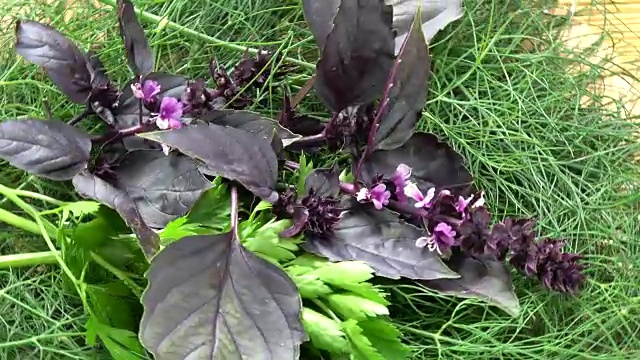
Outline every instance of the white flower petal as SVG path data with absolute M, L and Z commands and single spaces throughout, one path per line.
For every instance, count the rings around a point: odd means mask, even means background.
M 407 197 L 411 198 L 416 201 L 420 202 L 425 198 L 415 183 L 411 182 L 407 182 L 404 188 L 404 193 Z
M 359 201 L 363 201 L 368 199 L 369 197 L 369 192 L 367 188 L 361 188 L 358 192 L 356 196 L 356 199 Z
M 421 6 L 422 18 L 422 29 L 428 42 L 442 29 L 452 22 L 462 17 L 463 13 L 462 4 L 462 0 L 421 0 L 419 5 L 419 0 L 385 0 L 385 4 L 393 6 L 393 27 L 397 30 L 398 36 L 395 40 L 395 50 L 396 56 L 407 35 L 418 7 Z
M 428 189 L 426 196 L 425 196 L 423 201 L 425 204 L 425 205 L 429 203 L 435 196 L 435 187 Z
M 479 199 L 471 206 L 473 208 L 480 207 L 485 205 L 484 193 L 482 192 Z
M 417 239 L 415 244 L 417 247 L 424 248 L 429 242 L 429 238 L 425 237 L 421 237 Z
M 159 117 L 157 117 L 156 122 L 156 126 L 160 129 L 165 130 L 169 128 L 169 120 L 165 120 Z
M 396 173 L 400 175 L 403 179 L 406 179 L 410 177 L 412 169 L 411 167 L 405 164 L 399 164 L 396 170 Z
M 161 144 L 162 150 L 165 155 L 168 156 L 170 151 L 171 151 L 171 148 L 168 146 L 164 144 Z

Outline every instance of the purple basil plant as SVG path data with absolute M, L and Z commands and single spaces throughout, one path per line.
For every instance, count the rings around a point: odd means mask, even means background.
M 273 55 L 261 50 L 254 58 L 247 54 L 231 72 L 211 61 L 211 80 L 196 79 L 155 71 L 154 56 L 129 0 L 117 2 L 120 31 L 134 77 L 123 87 L 109 79 L 95 52 L 86 53 L 50 26 L 30 20 L 16 23 L 16 50 L 24 59 L 42 67 L 56 86 L 73 102 L 87 106 L 83 112 L 68 122 L 32 119 L 3 121 L 0 125 L 0 157 L 20 169 L 51 180 L 72 182 L 78 193 L 116 210 L 138 238 L 142 249 L 150 260 L 149 287 L 142 298 L 146 308 L 141 325 L 141 341 L 156 356 L 187 351 L 183 343 L 173 338 L 171 350 L 161 344 L 164 335 L 150 329 L 165 326 L 162 310 L 163 284 L 190 280 L 178 280 L 184 254 L 201 254 L 203 264 L 211 261 L 226 270 L 213 282 L 225 284 L 232 280 L 266 296 L 258 312 L 276 314 L 269 325 L 289 336 L 278 344 L 266 344 L 274 359 L 290 359 L 305 338 L 300 323 L 300 295 L 283 270 L 253 254 L 241 245 L 238 227 L 240 201 L 250 208 L 256 198 L 270 203 L 275 217 L 291 219 L 291 227 L 281 233 L 282 238 L 304 237 L 303 250 L 334 261 L 357 260 L 366 262 L 379 277 L 411 279 L 438 293 L 481 298 L 514 314 L 518 309 L 507 264 L 526 277 L 537 278 L 544 287 L 563 293 L 577 293 L 585 279 L 580 255 L 563 252 L 564 241 L 538 235 L 535 219 L 492 219 L 482 191 L 475 188 L 462 156 L 435 135 L 414 131 L 425 105 L 430 73 L 430 56 L 418 14 L 398 50 L 392 23 L 392 9 L 380 0 L 343 0 L 330 29 L 326 29 L 316 69 L 315 92 L 331 114 L 325 120 L 297 113 L 286 94 L 282 94 L 284 106 L 278 121 L 240 109 L 252 103 L 251 86 L 264 86 L 270 77 L 287 75 L 283 71 L 272 73 Z M 157 230 L 186 213 L 211 185 L 212 177 L 224 177 L 233 190 L 229 234 L 183 238 L 160 251 Z M 282 170 L 297 172 L 299 152 L 346 153 L 351 160 L 350 168 L 315 169 L 306 177 L 303 190 L 282 182 Z M 73 125 L 93 116 L 106 122 L 108 130 L 102 134 L 88 134 Z M 215 314 L 221 311 L 221 299 L 208 310 Z M 350 182 L 339 176 L 343 169 L 350 173 Z M 215 324 L 233 320 L 212 317 Z

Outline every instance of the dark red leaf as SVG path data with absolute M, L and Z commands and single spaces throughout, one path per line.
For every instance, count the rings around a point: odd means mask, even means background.
M 450 268 L 460 274 L 461 278 L 428 280 L 419 281 L 420 284 L 446 295 L 450 295 L 465 298 L 475 298 L 497 306 L 514 317 L 520 312 L 520 307 L 518 299 L 514 293 L 511 279 L 509 271 L 503 263 L 495 260 L 486 260 L 482 261 L 458 255 L 454 255 L 447 263 Z
M 9 161 L 11 165 L 35 175 L 57 181 L 68 180 L 87 167 L 90 158 L 91 142 L 88 134 L 61 121 L 49 121 L 30 119 L 25 120 L 3 121 L 0 125 L 0 158 Z
M 145 75 L 151 73 L 154 67 L 154 57 L 145 34 L 136 16 L 133 5 L 130 0 L 118 0 L 118 16 L 120 33 L 125 47 L 130 64 L 130 66 L 136 75 Z
M 412 135 L 417 121 L 425 104 L 430 72 L 430 60 L 428 47 L 421 26 L 420 10 L 414 16 L 414 21 L 408 36 L 402 46 L 393 68 L 388 82 L 390 86 L 386 94 L 387 98 L 382 100 L 381 105 L 382 116 L 375 138 L 376 148 L 390 150 L 403 145 Z
M 89 97 L 91 89 L 91 76 L 85 55 L 67 38 L 56 30 L 47 25 L 33 21 L 17 21 L 16 26 L 16 51 L 28 61 L 40 66 L 47 72 L 53 83 L 57 86 L 75 103 L 84 104 Z
M 411 180 L 415 182 L 421 191 L 425 192 L 432 187 L 451 190 L 454 194 L 466 195 L 473 191 L 472 185 L 473 177 L 466 168 L 462 156 L 444 142 L 440 142 L 435 135 L 426 133 L 415 133 L 405 144 L 393 150 L 380 150 L 376 151 L 366 158 L 359 178 L 368 183 L 378 174 L 390 178 L 396 170 L 399 164 L 406 164 L 412 168 Z
M 343 0 L 334 20 L 334 27 L 328 36 L 320 59 L 317 64 L 317 78 L 315 87 L 318 94 L 325 104 L 334 112 L 339 112 L 349 106 L 369 103 L 381 95 L 394 60 L 394 34 L 392 28 L 392 7 L 384 4 L 384 0 Z
M 160 241 L 158 236 L 143 220 L 134 202 L 126 191 L 117 188 L 106 181 L 86 171 L 84 171 L 73 177 L 73 184 L 76 190 L 81 196 L 95 200 L 117 211 L 125 222 L 134 232 L 137 236 L 144 252 L 150 259 L 158 250 Z
M 333 261 L 364 261 L 375 270 L 376 274 L 380 276 L 395 279 L 402 277 L 414 279 L 428 279 L 455 278 L 459 276 L 445 265 L 440 259 L 437 253 L 416 246 L 416 240 L 425 234 L 422 230 L 401 221 L 397 215 L 386 209 L 379 211 L 369 204 L 361 204 L 350 198 L 344 205 L 347 210 L 334 228 L 333 235 L 329 238 L 307 237 L 307 241 L 303 245 L 306 250 L 318 255 L 326 257 Z
M 268 140 L 260 136 L 244 130 L 211 124 L 200 123 L 174 130 L 154 132 L 139 134 L 138 136 L 165 144 L 204 164 L 201 171 L 211 175 L 218 175 L 228 179 L 237 181 L 257 196 L 269 202 L 274 202 L 278 200 L 278 194 L 274 191 L 278 173 L 278 159 Z
M 322 51 L 324 47 L 326 39 L 333 27 L 333 20 L 338 10 L 341 0 L 303 0 L 302 3 L 303 12 L 306 20 L 309 25 L 319 50 Z
M 323 197 L 337 197 L 340 190 L 340 181 L 339 179 L 340 169 L 337 165 L 333 167 L 317 169 L 313 170 L 305 179 L 305 194 L 312 194 Z
M 201 174 L 191 159 L 171 152 L 167 157 L 160 150 L 135 150 L 126 154 L 119 165 L 113 169 L 116 177 L 117 187 L 125 189 L 134 202 L 143 219 L 150 227 L 161 228 L 174 219 L 187 213 L 205 190 L 211 187 L 211 183 Z

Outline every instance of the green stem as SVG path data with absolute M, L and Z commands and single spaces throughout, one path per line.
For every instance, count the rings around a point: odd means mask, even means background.
M 3 185 L 0 185 L 0 192 L 29 215 L 33 218 L 39 230 L 39 234 L 42 236 L 50 251 L 55 257 L 59 265 L 67 276 L 71 279 L 77 290 L 79 295 L 82 295 L 82 292 L 78 285 L 78 281 L 74 276 L 72 272 L 63 260 L 61 255 L 56 248 L 51 238 L 57 238 L 58 233 L 54 226 L 48 220 L 41 218 L 36 210 L 31 205 L 27 203 L 18 196 L 16 194 L 14 190 Z
M 14 194 L 21 197 L 27 197 L 39 200 L 50 203 L 55 205 L 60 206 L 64 204 L 64 202 L 50 197 L 45 195 L 29 191 L 23 190 L 20 188 L 15 188 L 17 189 L 12 189 L 13 194 Z
M 17 187 L 13 190 L 20 190 L 21 192 L 22 188 L 23 188 L 30 184 L 35 178 L 33 175 L 28 175 L 30 176 Z M 1 200 L 0 201 L 0 206 L 5 203 L 8 199 L 6 197 Z
M 311 301 L 335 321 L 339 323 L 343 322 L 342 321 L 338 316 L 336 316 L 334 312 L 327 306 L 324 303 L 318 299 L 312 299 Z
M 48 251 L 42 252 L 20 254 L 0 256 L 0 268 L 19 267 L 23 267 L 57 263 L 57 256 L 58 252 Z M 41 229 L 37 223 L 14 214 L 4 209 L 0 209 L 0 221 L 4 222 L 14 227 L 34 234 L 41 235 Z M 45 224 L 50 235 L 56 234 L 53 226 L 48 226 Z
M 104 268 L 112 273 L 130 287 L 131 289 L 138 298 L 142 298 L 142 293 L 144 289 L 134 282 L 126 273 L 115 267 L 108 262 L 97 254 L 91 251 L 91 256 L 94 261 Z
M 49 251 L 44 252 L 26 253 L 0 256 L 0 269 L 6 268 L 27 267 L 49 264 L 56 264 L 57 260 L 56 253 Z
M 38 226 L 35 222 L 14 214 L 4 209 L 0 209 L 0 221 L 4 222 L 12 226 L 34 234 L 40 234 L 40 230 Z
M 246 51 L 252 54 L 256 54 L 258 49 L 243 46 L 227 42 L 216 38 L 190 29 L 174 22 L 170 21 L 165 18 L 156 15 L 136 8 L 135 11 L 137 13 L 138 17 L 147 21 L 158 23 L 158 26 L 167 27 L 173 30 L 196 39 L 237 51 L 244 52 Z M 315 65 L 302 60 L 289 57 L 284 58 L 287 62 L 309 69 L 315 69 Z M 99 0 L 100 3 L 117 8 L 117 0 Z

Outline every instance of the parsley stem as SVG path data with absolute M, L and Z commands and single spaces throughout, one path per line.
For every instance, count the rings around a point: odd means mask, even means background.
M 333 311 L 326 305 L 324 303 L 317 299 L 312 299 L 311 301 L 320 309 L 327 315 L 331 317 L 334 321 L 341 323 L 342 321 L 341 319 L 337 317 Z
M 41 265 L 56 264 L 57 262 L 56 253 L 49 251 L 26 253 L 6 255 L 0 256 L 0 269 L 6 268 L 29 267 Z

